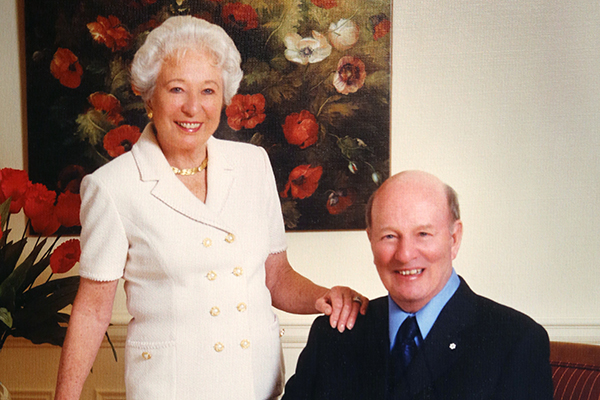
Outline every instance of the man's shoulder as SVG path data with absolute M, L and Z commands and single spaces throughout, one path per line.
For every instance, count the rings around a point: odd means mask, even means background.
M 347 339 L 364 333 L 368 328 L 372 328 L 374 324 L 380 324 L 384 323 L 387 328 L 388 314 L 388 300 L 387 295 L 370 301 L 367 311 L 365 315 L 359 313 L 356 320 L 355 325 L 352 330 L 347 330 L 340 334 L 337 330 L 332 328 L 330 324 L 330 319 L 328 315 L 323 315 L 316 318 L 311 327 L 311 335 L 338 337 L 346 337 Z
M 476 318 L 476 325 L 480 327 L 499 332 L 510 332 L 515 335 L 521 334 L 525 331 L 532 331 L 545 332 L 543 327 L 526 314 L 507 305 L 505 305 L 486 297 L 475 293 L 470 289 L 463 279 L 461 285 L 456 295 L 463 297 L 469 301 L 475 306 Z

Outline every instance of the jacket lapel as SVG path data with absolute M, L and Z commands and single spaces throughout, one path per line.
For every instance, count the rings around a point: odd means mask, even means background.
M 197 198 L 173 173 L 156 139 L 153 129 L 153 125 L 149 123 L 144 130 L 139 140 L 131 150 L 139 170 L 141 180 L 148 182 L 155 181 L 156 185 L 151 191 L 152 195 L 177 212 L 189 218 L 225 231 L 235 233 L 221 218 L 222 212 L 233 181 L 234 172 L 220 150 L 214 148 L 216 139 L 211 137 L 207 143 L 207 149 L 209 160 L 209 168 L 207 168 L 207 200 L 206 204 Z
M 423 394 L 418 398 L 439 398 L 439 394 L 435 393 L 436 381 L 450 370 L 461 357 L 466 343 L 463 342 L 463 332 L 474 323 L 476 311 L 475 303 L 472 298 L 474 294 L 461 277 L 461 283 L 457 291 L 442 310 L 431 330 L 408 370 L 406 382 L 412 399 L 416 394 Z

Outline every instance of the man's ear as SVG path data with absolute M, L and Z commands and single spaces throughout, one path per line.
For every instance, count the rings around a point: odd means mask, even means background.
M 457 220 L 452 224 L 451 230 L 452 244 L 451 249 L 452 261 L 456 258 L 462 241 L 463 225 L 461 220 Z
M 371 230 L 369 226 L 368 228 L 367 226 L 366 231 L 369 241 L 371 241 Z

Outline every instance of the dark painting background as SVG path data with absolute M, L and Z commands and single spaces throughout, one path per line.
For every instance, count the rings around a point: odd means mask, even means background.
M 315 190 L 304 198 L 292 197 L 290 189 L 281 199 L 287 230 L 364 229 L 364 207 L 370 195 L 389 174 L 390 138 L 390 1 L 326 0 L 233 1 L 131 0 L 25 0 L 28 150 L 30 179 L 58 192 L 112 159 L 104 144 L 104 137 L 115 129 L 126 125 L 142 131 L 148 121 L 142 101 L 132 90 L 129 81 L 129 64 L 148 32 L 171 15 L 194 15 L 222 26 L 233 39 L 242 55 L 242 65 L 245 75 L 238 93 L 265 97 L 264 120 L 250 128 L 232 129 L 224 109 L 220 126 L 215 136 L 231 140 L 250 142 L 264 147 L 270 156 L 280 193 L 289 185 L 303 187 L 311 177 L 301 176 L 290 181 L 290 172 L 300 165 L 323 169 Z M 314 38 L 313 30 L 319 32 L 333 48 L 327 57 L 304 64 L 286 58 L 286 35 L 297 33 L 303 38 Z M 284 133 L 286 118 L 304 110 L 312 114 L 318 126 L 315 142 L 304 147 L 291 143 Z M 367 75 L 354 92 L 343 93 L 333 84 L 335 76 L 346 73 Z M 64 72 L 50 71 L 59 49 L 67 49 L 74 57 Z M 89 96 L 95 93 L 119 104 L 113 109 L 92 104 Z M 353 61 L 343 67 L 339 62 L 349 56 Z M 109 20 L 103 27 L 99 16 Z

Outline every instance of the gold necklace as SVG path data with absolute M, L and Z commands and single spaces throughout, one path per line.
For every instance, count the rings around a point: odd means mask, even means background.
M 176 175 L 189 176 L 193 175 L 204 170 L 207 166 L 208 160 L 207 156 L 202 163 L 197 167 L 192 168 L 188 169 L 180 169 L 176 167 L 171 166 L 172 170 Z

